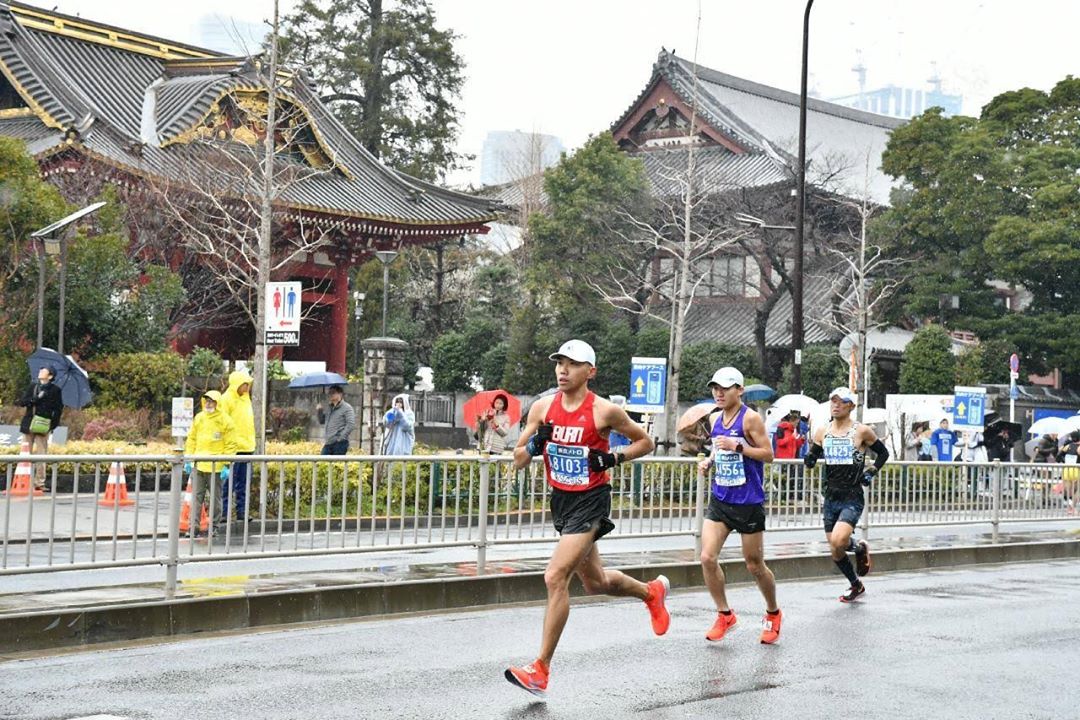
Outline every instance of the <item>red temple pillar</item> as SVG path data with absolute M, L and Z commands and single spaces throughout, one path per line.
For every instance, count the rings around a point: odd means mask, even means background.
M 328 371 L 346 374 L 346 353 L 348 329 L 348 267 L 343 263 L 339 263 L 334 271 L 333 291 L 334 303 L 331 308 L 331 344 L 328 362 Z

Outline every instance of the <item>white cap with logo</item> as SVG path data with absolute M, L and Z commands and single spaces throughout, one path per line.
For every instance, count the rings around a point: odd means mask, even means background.
M 742 374 L 738 369 L 729 366 L 721 368 L 714 373 L 708 385 L 710 388 L 714 385 L 718 385 L 724 389 L 737 385 L 741 387 L 744 385 L 744 378 Z
M 857 399 L 855 394 L 847 387 L 842 386 L 836 388 L 830 393 L 829 397 L 830 401 L 834 397 L 838 398 L 843 402 L 849 403 L 853 405 L 857 404 Z
M 561 357 L 565 357 L 573 361 L 587 363 L 595 367 L 596 365 L 595 353 L 592 347 L 587 343 L 580 340 L 574 339 L 566 342 L 560 347 L 558 351 L 549 355 L 549 359 L 553 360 L 557 360 Z

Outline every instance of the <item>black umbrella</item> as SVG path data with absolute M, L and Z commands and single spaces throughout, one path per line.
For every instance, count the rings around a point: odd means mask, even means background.
M 1013 444 L 1022 438 L 1023 434 L 1021 424 L 1004 420 L 999 417 L 994 417 L 995 413 L 987 417 L 988 421 L 984 428 L 984 436 L 989 438 L 1000 435 L 1004 432 L 1007 432 L 1008 443 Z
M 49 348 L 39 347 L 28 359 L 32 382 L 36 381 L 41 368 L 50 367 L 54 374 L 54 383 L 61 389 L 64 406 L 80 409 L 91 403 L 93 397 L 86 372 L 69 356 L 65 356 Z

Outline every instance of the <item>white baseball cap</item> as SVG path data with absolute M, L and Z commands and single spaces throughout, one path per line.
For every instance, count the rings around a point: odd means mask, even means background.
M 832 391 L 829 396 L 830 400 L 834 397 L 838 397 L 842 401 L 853 405 L 857 404 L 857 399 L 855 394 L 847 387 L 841 386 Z
M 745 384 L 743 375 L 738 369 L 728 366 L 720 369 L 715 372 L 708 384 L 709 388 L 716 384 L 725 389 L 736 385 L 741 387 Z
M 549 355 L 549 359 L 553 360 L 557 360 L 561 357 L 565 357 L 573 361 L 587 363 L 596 367 L 595 352 L 589 344 L 580 340 L 574 339 L 566 342 L 560 347 L 558 351 Z

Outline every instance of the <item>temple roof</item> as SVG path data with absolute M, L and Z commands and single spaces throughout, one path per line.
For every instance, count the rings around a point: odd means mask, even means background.
M 750 346 L 755 345 L 754 334 L 756 304 L 737 299 L 730 303 L 694 302 L 685 319 L 685 343 L 719 339 L 735 345 Z M 819 276 L 807 275 L 804 289 L 804 315 L 807 319 L 804 330 L 804 343 L 809 344 L 836 341 L 843 334 L 823 323 L 815 322 L 812 318 L 828 316 L 832 312 L 833 288 L 831 280 Z M 766 327 L 766 347 L 790 347 L 792 340 L 791 320 L 793 316 L 791 293 L 781 289 L 782 295 L 770 313 Z
M 70 149 L 137 176 L 183 181 L 186 162 L 221 138 L 210 133 L 229 131 L 228 142 L 252 142 L 257 136 L 258 103 L 267 96 L 258 58 L 232 58 L 216 52 L 35 8 L 21 3 L 0 1 L 0 71 L 21 102 L 0 110 L 0 135 L 26 140 L 30 152 L 40 159 Z M 278 93 L 280 113 L 291 112 L 296 153 L 281 153 L 276 162 L 312 170 L 282 190 L 282 203 L 295 211 L 365 221 L 423 234 L 482 232 L 497 210 L 491 200 L 456 192 L 417 179 L 383 165 L 346 130 L 321 101 L 303 74 L 282 70 Z M 252 119 L 255 129 L 236 126 L 235 117 Z M 228 123 L 213 125 L 219 116 Z
M 697 108 L 698 121 L 706 135 L 716 138 L 733 155 L 747 154 L 768 156 L 779 164 L 794 166 L 797 147 L 799 107 L 799 95 L 698 65 L 696 89 L 694 79 L 695 66 L 692 62 L 662 50 L 653 68 L 653 74 L 643 90 L 612 127 L 617 139 L 625 142 L 636 123 L 662 99 Z M 867 153 L 870 157 L 870 196 L 877 202 L 886 204 L 893 181 L 880 170 L 880 158 L 892 130 L 905 121 L 809 98 L 807 102 L 807 134 L 808 182 L 814 182 L 814 175 L 833 171 L 840 164 L 847 166 L 846 179 L 846 195 L 861 194 Z

